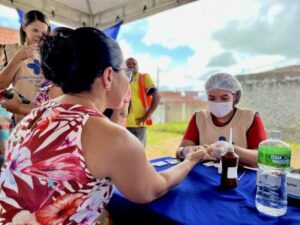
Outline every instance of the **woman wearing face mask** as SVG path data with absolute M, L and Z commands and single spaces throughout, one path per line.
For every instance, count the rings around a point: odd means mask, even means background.
M 241 97 L 242 90 L 241 85 L 237 79 L 229 74 L 223 73 L 219 73 L 210 77 L 206 82 L 205 87 L 208 98 L 208 102 L 209 110 L 197 112 L 191 119 L 181 143 L 176 153 L 177 158 L 183 159 L 186 153 L 193 150 L 200 145 L 204 145 L 209 149 L 210 155 L 214 158 L 219 159 L 226 149 L 228 142 L 230 127 L 233 131 L 233 139 L 234 149 L 240 158 L 240 163 L 248 166 L 255 167 L 257 166 L 257 149 L 260 142 L 266 139 L 266 132 L 261 118 L 258 113 L 252 110 L 239 108 L 236 106 Z

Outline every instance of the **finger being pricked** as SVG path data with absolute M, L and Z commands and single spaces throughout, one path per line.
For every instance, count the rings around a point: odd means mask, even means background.
M 211 157 L 207 152 L 207 146 L 203 145 L 199 145 L 195 146 L 189 146 L 188 148 L 187 155 L 191 156 L 189 157 L 194 157 L 198 158 L 198 162 L 199 161 L 213 160 L 215 159 Z
M 201 150 L 205 152 L 205 154 L 203 158 L 204 161 L 213 161 L 217 160 L 217 159 L 209 153 L 212 152 L 212 149 L 207 145 L 200 145 L 197 149 Z
M 206 153 L 205 149 L 201 148 L 190 148 L 188 152 L 186 152 L 185 158 L 188 159 L 192 159 L 198 161 L 203 161 Z
M 207 151 L 204 157 L 204 161 L 216 161 L 219 160 L 215 157 L 209 154 L 208 151 Z

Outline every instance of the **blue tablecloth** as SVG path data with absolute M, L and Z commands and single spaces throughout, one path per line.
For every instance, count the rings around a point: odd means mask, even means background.
M 256 172 L 251 170 L 245 170 L 239 169 L 239 176 L 245 172 L 236 189 L 224 190 L 219 190 L 220 178 L 216 167 L 207 167 L 202 164 L 198 164 L 188 175 L 182 182 L 165 195 L 158 199 L 148 204 L 141 205 L 133 203 L 128 200 L 117 190 L 115 192 L 107 208 L 115 224 L 138 224 L 142 225 L 151 224 L 155 225 L 164 224 L 168 225 L 175 224 L 198 225 L 254 225 L 258 224 L 277 225 L 300 225 L 300 208 L 293 207 L 289 206 L 286 215 L 277 218 L 261 214 L 257 210 L 255 206 L 256 176 Z M 170 165 L 160 167 L 156 167 L 157 171 L 164 170 L 172 166 Z M 161 158 L 152 161 L 162 161 L 168 158 Z

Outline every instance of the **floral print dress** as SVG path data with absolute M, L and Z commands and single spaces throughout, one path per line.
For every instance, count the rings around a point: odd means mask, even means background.
M 11 135 L 7 150 L 5 153 L 5 163 L 2 169 L 0 179 L 0 224 L 16 224 L 20 225 L 25 224 L 35 225 L 42 224 L 58 225 L 71 224 L 81 224 L 91 225 L 101 214 L 112 195 L 113 185 L 109 178 L 96 179 L 91 174 L 86 166 L 82 151 L 81 140 L 81 134 L 83 126 L 90 116 L 97 116 L 104 117 L 101 113 L 91 110 L 79 105 L 63 104 L 59 104 L 53 101 L 49 101 L 40 107 L 33 110 L 27 117 L 22 120 L 14 130 Z

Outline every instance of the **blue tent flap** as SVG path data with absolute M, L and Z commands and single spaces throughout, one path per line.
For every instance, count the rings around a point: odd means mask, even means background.
M 114 39 L 117 39 L 118 34 L 121 26 L 123 22 L 124 21 L 121 21 L 119 22 L 113 26 L 105 30 L 104 29 L 104 33 L 108 35 Z

